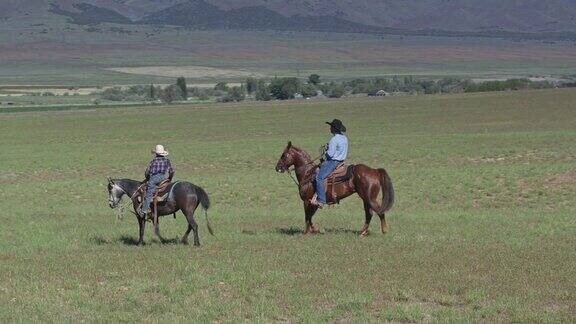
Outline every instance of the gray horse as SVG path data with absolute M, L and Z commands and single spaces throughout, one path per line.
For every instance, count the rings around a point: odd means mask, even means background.
M 188 222 L 188 228 L 181 240 L 182 244 L 188 244 L 188 236 L 191 231 L 194 231 L 194 245 L 199 246 L 198 226 L 194 218 L 194 213 L 198 206 L 201 204 L 205 212 L 208 230 L 211 235 L 214 235 L 208 220 L 207 210 L 210 206 L 210 201 L 207 193 L 200 187 L 188 182 L 182 181 L 172 183 L 166 190 L 169 194 L 165 201 L 158 203 L 157 215 L 162 216 L 174 214 L 180 210 L 184 213 Z M 109 197 L 108 199 L 110 208 L 116 208 L 125 194 L 132 200 L 133 206 L 139 225 L 139 239 L 137 243 L 139 245 L 143 243 L 143 239 L 146 219 L 139 217 L 136 211 L 139 205 L 139 202 L 135 194 L 138 189 L 143 183 L 135 180 L 125 179 L 114 179 L 108 178 L 108 189 Z M 159 233 L 158 224 L 155 222 L 155 232 L 158 237 L 163 240 Z

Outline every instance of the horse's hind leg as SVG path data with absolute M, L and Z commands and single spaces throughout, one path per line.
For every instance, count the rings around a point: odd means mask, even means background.
M 369 226 L 373 215 L 372 214 L 372 208 L 368 202 L 364 201 L 365 219 L 365 223 L 361 231 L 361 236 L 364 236 L 368 235 L 369 231 Z
M 381 229 L 383 234 L 386 234 L 388 230 L 388 226 L 386 222 L 385 213 L 381 213 L 377 214 L 379 215 L 381 223 Z
M 165 243 L 165 239 L 160 235 L 159 224 L 159 219 L 156 215 L 153 221 L 154 228 L 154 232 L 155 234 L 162 243 Z
M 193 230 L 194 240 L 194 245 L 196 246 L 200 246 L 199 236 L 198 231 L 198 226 L 195 220 L 194 215 L 195 210 L 197 206 L 197 202 L 193 203 L 195 204 L 189 204 L 187 209 L 186 210 L 182 210 L 185 215 L 188 222 L 188 228 L 182 239 L 182 243 L 187 244 L 188 242 L 188 236 L 191 230 L 192 232 Z
M 188 226 L 187 230 L 184 234 L 181 240 L 181 243 L 187 245 L 188 243 L 188 238 L 189 234 L 192 230 L 193 229 L 191 225 L 189 223 Z
M 368 198 L 367 196 L 364 200 L 365 205 L 364 206 L 366 210 L 367 206 L 373 211 L 377 213 L 381 221 L 381 229 L 383 234 L 385 234 L 386 233 L 388 228 L 386 223 L 385 216 L 384 212 L 380 211 L 382 210 L 382 208 L 379 202 L 378 204 L 378 199 L 379 191 L 380 189 L 375 186 L 370 188 Z

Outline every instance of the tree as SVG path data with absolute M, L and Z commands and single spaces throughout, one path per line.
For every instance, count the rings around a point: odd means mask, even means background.
M 156 96 L 155 88 L 153 84 L 151 84 L 149 90 L 149 98 L 152 100 L 154 100 Z
M 312 85 L 319 85 L 321 81 L 320 79 L 320 75 L 316 74 L 311 74 L 308 78 L 308 83 Z
M 328 97 L 333 98 L 339 98 L 343 96 L 345 92 L 343 85 L 331 84 L 328 94 Z
M 257 84 L 257 91 L 259 91 L 261 89 L 265 89 L 267 91 L 269 90 L 266 81 L 263 79 L 258 79 Z
M 210 99 L 210 98 L 206 92 L 202 92 L 198 95 L 198 99 L 202 101 L 205 101 Z
M 163 89 L 161 96 L 161 100 L 166 103 L 172 103 L 173 101 L 180 100 L 182 99 L 182 95 L 181 90 L 177 85 L 170 85 Z
M 272 98 L 270 94 L 270 90 L 269 89 L 266 85 L 263 80 L 261 80 L 262 82 L 259 81 L 258 86 L 258 88 L 256 92 L 256 100 L 261 101 L 270 101 Z
M 108 88 L 104 90 L 101 94 L 101 98 L 112 101 L 120 101 L 124 100 L 126 96 L 125 94 L 120 87 L 111 87 L 113 88 Z
M 179 88 L 183 99 L 186 100 L 188 99 L 188 91 L 186 81 L 184 77 L 178 77 L 177 80 L 176 84 Z
M 219 82 L 214 86 L 214 90 L 224 91 L 228 91 L 228 87 L 226 82 Z
M 247 78 L 246 81 L 246 90 L 248 94 L 252 94 L 257 91 L 258 87 L 258 80 L 257 80 L 254 78 Z
M 309 84 L 305 85 L 304 85 L 301 90 L 301 94 L 305 97 L 308 98 L 316 96 L 317 92 L 315 91 L 317 91 L 313 85 Z
M 220 100 L 223 102 L 237 102 L 241 101 L 245 99 L 245 95 L 241 88 L 241 87 L 236 86 L 231 88 L 230 89 L 227 95 Z
M 270 87 L 270 92 L 273 98 L 281 100 L 291 99 L 294 98 L 294 94 L 301 92 L 302 88 L 302 83 L 299 79 L 292 77 L 288 77 L 286 78 L 276 78 L 271 82 Z

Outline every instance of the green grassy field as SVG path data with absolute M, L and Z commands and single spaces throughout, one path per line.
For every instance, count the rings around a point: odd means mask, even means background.
M 525 92 L 269 103 L 141 108 L 96 109 L 89 111 L 0 114 L 0 201 L 0 321 L 237 321 L 468 322 L 473 321 L 576 322 L 576 198 L 576 90 L 550 90 Z M 275 173 L 274 166 L 288 139 L 312 153 L 329 138 L 324 121 L 337 117 L 345 121 L 351 143 L 350 162 L 386 167 L 396 188 L 396 204 L 388 216 L 389 234 L 380 235 L 377 217 L 373 222 L 371 236 L 358 237 L 364 219 L 361 201 L 354 196 L 314 217 L 323 234 L 303 236 L 304 217 L 295 186 L 287 176 Z M 179 179 L 187 179 L 205 188 L 214 203 L 209 212 L 217 236 L 208 236 L 203 217 L 199 213 L 201 248 L 176 244 L 186 227 L 183 216 L 161 218 L 161 232 L 172 243 L 160 244 L 148 226 L 143 248 L 132 245 L 137 237 L 137 222 L 131 214 L 120 220 L 107 205 L 106 176 L 141 178 L 152 146 L 160 141 L 168 147 Z

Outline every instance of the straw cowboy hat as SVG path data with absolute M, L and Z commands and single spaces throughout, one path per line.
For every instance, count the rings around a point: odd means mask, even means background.
M 152 154 L 153 153 L 157 155 L 164 156 L 168 156 L 169 154 L 169 152 L 165 150 L 163 145 L 158 144 L 158 145 L 154 146 L 156 147 L 152 150 Z

